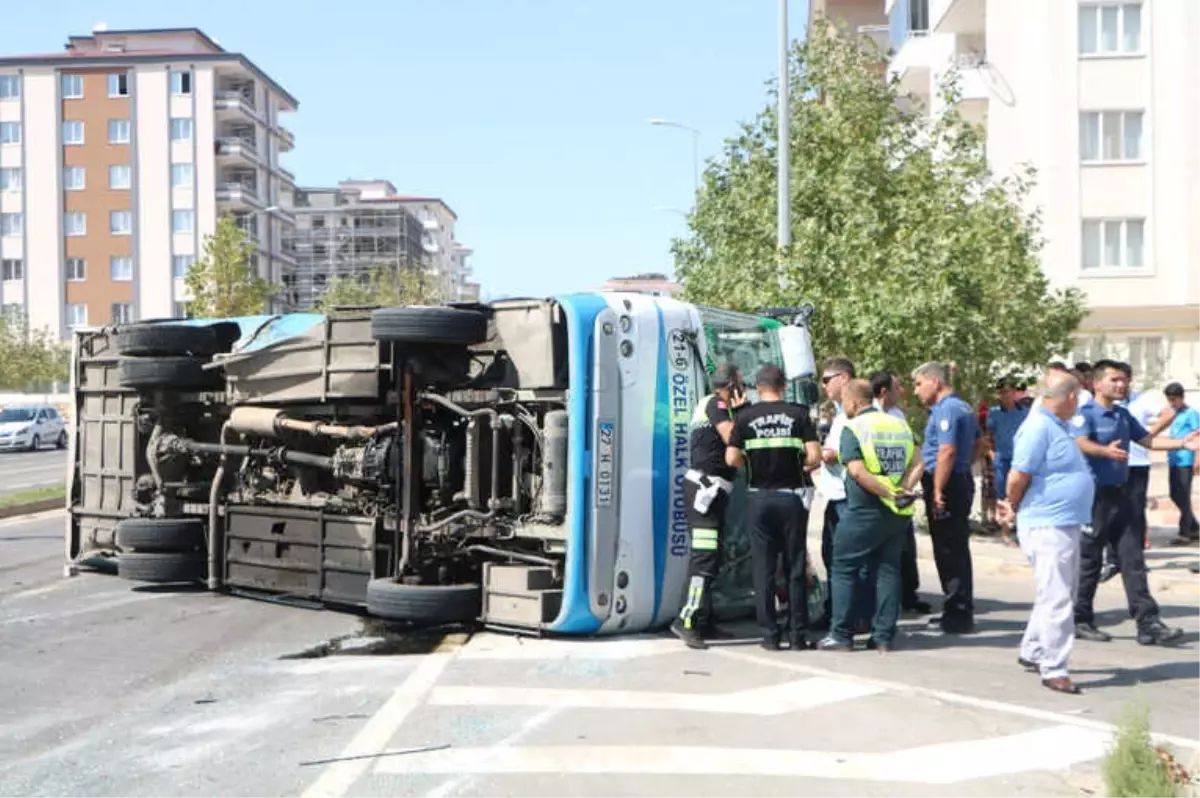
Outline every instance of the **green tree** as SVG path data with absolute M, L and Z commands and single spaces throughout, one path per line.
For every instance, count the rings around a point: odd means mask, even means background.
M 437 304 L 442 298 L 435 281 L 429 277 L 421 265 L 411 265 L 378 264 L 369 268 L 364 277 L 346 275 L 334 277 L 323 291 L 318 303 L 319 308 L 329 310 L 337 306 L 350 306 L 373 305 L 383 306 Z
M 253 315 L 265 312 L 272 294 L 272 287 L 259 276 L 255 267 L 256 246 L 230 215 L 223 215 L 218 220 L 214 234 L 206 237 L 203 257 L 194 263 L 185 276 L 185 283 L 191 295 L 187 310 L 191 316 L 202 318 L 220 318 Z
M 23 314 L 18 311 L 6 311 L 0 314 L 0 389 L 23 391 L 49 385 L 55 382 L 64 382 L 68 380 L 70 351 L 46 329 L 32 330 Z
M 997 177 L 988 168 L 981 132 L 965 122 L 955 109 L 958 93 L 953 79 L 942 90 L 947 113 L 932 123 L 891 83 L 879 79 L 880 51 L 867 39 L 828 35 L 827 23 L 817 19 L 806 42 L 794 47 L 790 64 L 791 246 L 783 253 L 776 253 L 776 113 L 774 100 L 706 167 L 703 190 L 689 219 L 690 235 L 673 243 L 677 272 L 689 300 L 748 310 L 813 301 L 818 309 L 811 332 L 819 355 L 845 354 L 866 367 L 887 367 L 903 374 L 927 359 L 957 363 L 959 389 L 976 396 L 999 374 L 1042 364 L 1057 351 L 1066 351 L 1084 310 L 1081 292 L 1053 290 L 1039 267 L 1040 213 L 1027 210 L 1033 173 Z

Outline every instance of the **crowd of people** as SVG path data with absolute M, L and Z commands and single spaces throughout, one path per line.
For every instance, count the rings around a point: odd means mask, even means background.
M 933 607 L 920 599 L 914 521 L 916 501 L 923 500 L 942 597 L 941 613 L 929 620 L 930 627 L 955 636 L 976 630 L 970 518 L 976 494 L 975 465 L 982 462 L 984 512 L 992 511 L 1005 541 L 1021 547 L 1033 569 L 1036 594 L 1017 662 L 1039 674 L 1045 688 L 1077 694 L 1066 664 L 1075 638 L 1106 643 L 1112 637 L 1097 627 L 1093 601 L 1100 581 L 1120 573 L 1140 645 L 1168 644 L 1180 639 L 1183 630 L 1166 626 L 1151 593 L 1145 563 L 1148 450 L 1168 450 L 1171 497 L 1181 507 L 1180 543 L 1200 537 L 1189 501 L 1200 445 L 1200 414 L 1185 404 L 1183 387 L 1175 382 L 1165 387 L 1166 407 L 1130 400 L 1131 366 L 1110 359 L 1071 368 L 1057 361 L 1046 367 L 1033 396 L 1008 379 L 997 384 L 998 403 L 980 413 L 955 393 L 951 367 L 930 361 L 911 372 L 912 392 L 929 413 L 919 446 L 899 402 L 902 388 L 896 374 L 880 370 L 861 380 L 852 361 L 836 356 L 824 362 L 819 381 L 835 412 L 822 436 L 807 407 L 785 401 L 787 381 L 778 366 L 762 366 L 754 381 L 759 400 L 750 403 L 744 378 L 732 364 L 720 365 L 712 377 L 713 393 L 701 400 L 692 419 L 691 464 L 685 488 L 692 537 L 688 597 L 671 630 L 690 647 L 703 649 L 717 633 L 711 610 L 711 587 L 720 569 L 732 481 L 744 468 L 748 487 L 745 518 L 750 545 L 756 620 L 764 648 L 802 650 L 851 651 L 857 635 L 868 635 L 867 649 L 891 652 L 901 612 L 930 614 Z M 823 613 L 810 619 L 807 530 L 817 494 L 825 500 L 821 548 L 828 586 Z M 786 623 L 778 624 L 776 580 L 781 561 L 786 580 Z

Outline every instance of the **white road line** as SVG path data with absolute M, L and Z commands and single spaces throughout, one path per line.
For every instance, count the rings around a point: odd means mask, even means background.
M 48 520 L 57 516 L 63 516 L 66 512 L 65 508 L 45 511 L 39 513 L 19 516 L 14 516 L 4 519 L 0 519 L 0 528 L 29 523 L 33 523 L 44 520 Z
M 577 709 L 656 710 L 773 716 L 879 694 L 882 689 L 837 679 L 814 678 L 721 694 L 637 691 L 602 689 L 573 689 L 455 686 L 436 687 L 431 692 L 428 703 L 432 705 L 510 707 L 517 706 Z
M 618 660 L 675 653 L 680 653 L 684 650 L 677 640 L 659 637 L 647 638 L 626 638 L 615 640 L 569 640 L 529 638 L 491 633 L 482 633 L 474 636 L 458 655 L 463 659 L 498 660 Z
M 127 593 L 110 601 L 91 603 L 67 611 L 37 614 L 7 618 L 0 620 L 0 627 L 20 623 L 56 621 L 78 616 L 112 609 L 130 604 L 139 603 L 163 598 L 164 594 L 138 593 Z
M 675 746 L 539 746 L 495 748 L 454 748 L 379 761 L 375 773 L 398 775 L 447 773 L 498 774 L 554 774 L 733 775 L 820 778 L 918 784 L 952 784 L 971 780 L 1042 770 L 1058 771 L 1103 756 L 1109 743 L 1108 735 L 1072 726 L 1057 726 L 1014 735 L 925 746 L 883 753 L 874 753 Z
M 1069 714 L 1043 710 L 1021 705 L 886 680 L 868 678 L 782 660 L 777 658 L 727 650 L 713 649 L 713 653 L 723 657 L 803 674 L 845 680 L 902 695 L 919 696 L 958 705 L 987 710 L 1095 731 L 1111 736 L 1116 728 L 1113 724 L 1076 717 Z M 1159 742 L 1193 750 L 1200 750 L 1200 740 L 1152 732 L 1152 737 Z M 1047 692 L 1042 689 L 1039 694 Z
M 501 751 L 512 748 L 515 744 L 554 718 L 561 711 L 556 708 L 550 708 L 542 711 L 532 717 L 511 735 L 488 749 L 481 761 L 487 762 L 499 756 Z M 446 781 L 427 793 L 428 798 L 446 798 L 474 781 L 474 773 L 464 773 Z
M 447 653 L 428 654 L 407 679 L 398 687 L 390 698 L 364 725 L 342 752 L 341 757 L 363 757 L 382 752 L 409 714 L 417 707 L 455 655 Z M 339 798 L 347 794 L 372 763 L 370 759 L 362 758 L 333 763 L 326 768 L 312 785 L 302 794 L 304 798 L 316 798 L 320 797 Z

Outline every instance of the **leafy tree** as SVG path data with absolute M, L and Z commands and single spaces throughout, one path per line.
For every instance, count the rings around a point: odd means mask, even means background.
M 953 79 L 942 89 L 947 113 L 931 123 L 892 82 L 880 80 L 880 53 L 869 40 L 829 35 L 826 21 L 816 20 L 806 42 L 794 47 L 790 65 L 791 247 L 776 253 L 776 108 L 774 100 L 707 166 L 698 205 L 689 218 L 690 236 L 673 243 L 677 272 L 689 299 L 743 310 L 813 301 L 817 309 L 812 331 L 815 349 L 823 355 L 844 354 L 866 367 L 888 367 L 904 375 L 926 359 L 957 363 L 959 390 L 978 396 L 997 375 L 1045 363 L 1054 353 L 1070 349 L 1070 336 L 1083 316 L 1083 299 L 1079 290 L 1053 290 L 1039 267 L 1040 213 L 1026 209 L 1034 174 L 995 176 L 987 166 L 983 136 L 956 112 L 957 88 Z
M 218 219 L 215 233 L 206 237 L 203 257 L 194 263 L 185 276 L 185 283 L 191 295 L 187 310 L 191 316 L 202 318 L 220 318 L 253 315 L 265 312 L 272 294 L 272 287 L 258 275 L 255 266 L 255 245 L 230 215 L 224 215 Z
M 24 315 L 18 311 L 6 311 L 0 314 L 0 389 L 22 391 L 56 382 L 64 382 L 68 380 L 70 351 L 47 330 L 31 330 Z
M 420 265 L 377 264 L 371 267 L 363 277 L 345 275 L 334 277 L 323 292 L 319 301 L 319 307 L 327 310 L 339 306 L 368 305 L 391 306 L 404 305 L 436 304 L 441 301 L 441 294 L 435 281 L 430 278 Z

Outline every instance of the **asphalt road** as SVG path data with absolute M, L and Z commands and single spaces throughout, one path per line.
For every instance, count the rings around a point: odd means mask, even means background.
M 218 595 L 139 588 L 99 573 L 62 578 L 62 514 L 0 521 L 0 795 L 369 795 L 1075 795 L 1100 788 L 1097 773 L 1115 718 L 1136 692 L 1150 706 L 1156 731 L 1169 735 L 1186 762 L 1200 749 L 1200 673 L 1195 582 L 1173 575 L 1195 550 L 1165 551 L 1155 563 L 1164 615 L 1188 631 L 1182 648 L 1142 648 L 1133 642 L 1118 579 L 1100 591 L 1101 622 L 1119 635 L 1110 645 L 1078 643 L 1071 664 L 1084 696 L 1051 694 L 1014 662 L 1030 594 L 1027 575 L 994 565 L 987 550 L 978 558 L 979 633 L 956 641 L 926 633 L 915 619 L 906 620 L 905 649 L 890 655 L 770 652 L 737 643 L 694 653 L 667 636 L 572 642 L 525 639 L 482 633 L 467 640 L 409 641 L 407 654 L 286 658 L 362 629 L 359 618 Z M 924 583 L 937 583 L 925 562 Z
M 44 449 L 36 452 L 0 452 L 0 495 L 21 492 L 33 489 L 64 484 L 67 476 L 67 454 L 66 450 Z

